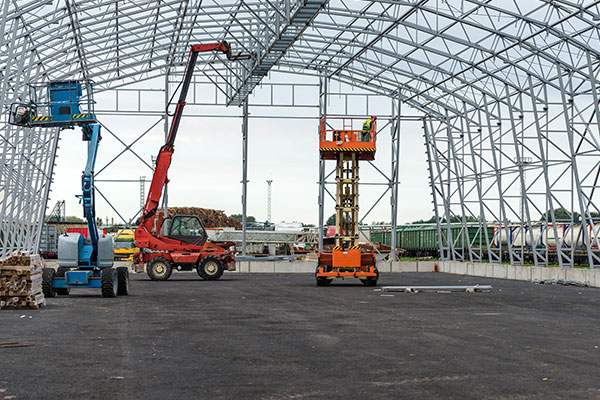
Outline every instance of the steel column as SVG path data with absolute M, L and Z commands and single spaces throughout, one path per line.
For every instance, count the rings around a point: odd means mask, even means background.
M 398 206 L 399 165 L 400 161 L 400 143 L 401 121 L 401 109 L 402 103 L 399 97 L 395 99 L 391 99 L 393 120 L 392 118 L 391 135 L 391 177 L 389 181 L 391 192 L 391 196 L 390 200 L 391 204 L 391 248 L 390 261 L 397 261 L 397 228 Z
M 318 194 L 319 218 L 318 224 L 319 228 L 318 245 L 318 251 L 323 252 L 324 220 L 324 212 L 325 190 L 326 179 L 325 172 L 325 161 L 321 157 L 319 160 L 319 190 Z M 328 80 L 326 71 L 323 71 L 319 77 L 319 115 L 320 119 L 326 117 L 327 113 L 328 93 Z M 320 135 L 319 128 L 319 124 L 317 124 L 317 135 Z
M 248 173 L 248 118 L 249 114 L 248 107 L 248 100 L 245 100 L 242 106 L 243 111 L 242 120 L 242 197 L 242 248 L 242 255 L 246 257 L 246 235 L 247 213 L 247 195 Z

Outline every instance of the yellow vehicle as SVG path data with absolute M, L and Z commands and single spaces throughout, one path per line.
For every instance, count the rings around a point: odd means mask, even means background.
M 139 252 L 139 248 L 135 247 L 134 242 L 134 231 L 130 229 L 122 229 L 113 234 L 114 240 L 114 256 L 115 260 L 129 261 L 133 261 L 133 255 L 138 252 Z

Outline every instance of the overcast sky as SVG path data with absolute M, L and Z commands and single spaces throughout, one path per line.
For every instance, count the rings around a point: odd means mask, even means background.
M 249 123 L 248 192 L 248 214 L 261 221 L 267 218 L 267 179 L 272 179 L 272 221 L 318 223 L 318 119 L 292 119 L 283 117 L 317 117 L 318 108 L 279 108 L 254 106 L 249 109 L 252 116 L 273 116 L 282 118 L 251 118 Z M 169 206 L 192 206 L 224 210 L 228 214 L 241 213 L 242 145 L 240 109 L 236 107 L 210 107 L 188 106 L 181 122 L 169 175 Z M 427 218 L 433 215 L 421 125 L 417 122 L 402 122 L 398 221 L 402 223 Z M 57 200 L 66 200 L 67 215 L 81 216 L 82 209 L 74 195 L 81 193 L 81 173 L 87 157 L 87 149 L 79 128 L 62 131 L 48 213 Z M 149 181 L 153 173 L 128 150 L 104 171 L 100 170 L 125 148 L 104 128 L 96 165 L 97 180 L 114 179 L 137 179 L 144 175 Z M 140 202 L 140 183 L 119 183 L 97 182 L 98 189 L 126 220 L 138 213 Z M 103 115 L 98 118 L 127 145 L 157 122 L 159 117 L 135 115 Z M 164 123 L 160 122 L 143 138 L 131 148 L 149 164 L 164 142 Z M 390 113 L 388 99 L 370 99 L 367 111 L 364 97 L 351 97 L 348 101 L 348 112 L 359 115 L 368 113 L 383 115 Z M 375 165 L 388 175 L 391 169 L 389 127 L 379 131 Z M 384 191 L 386 186 L 362 185 L 360 191 L 361 219 Z M 366 218 L 364 222 L 391 221 L 389 192 Z M 95 209 L 99 218 L 119 221 L 118 215 L 97 192 Z M 160 110 L 164 101 L 164 92 L 142 94 L 142 109 Z M 295 93 L 296 103 L 318 104 L 318 89 L 309 87 Z M 360 182 L 383 182 L 382 176 L 366 162 L 361 162 Z M 115 93 L 104 92 L 96 95 L 97 109 L 111 109 L 114 105 Z M 119 106 L 125 109 L 137 109 L 137 93 L 120 93 Z M 342 112 L 346 106 L 346 97 L 330 96 L 329 112 Z M 269 95 L 271 88 L 263 87 L 250 99 L 250 104 L 263 102 Z M 289 104 L 291 96 L 287 88 L 277 88 L 280 104 Z M 334 213 L 334 201 L 327 196 L 325 218 Z M 198 118 L 194 114 L 214 114 L 226 116 L 217 118 Z M 349 89 L 333 84 L 330 92 L 343 92 Z M 143 87 L 160 87 L 159 80 L 145 83 Z M 301 82 L 317 83 L 313 77 L 301 78 Z M 335 161 L 327 161 L 328 173 L 335 167 Z M 419 115 L 406 107 L 402 114 Z M 328 189 L 335 195 L 335 185 Z M 196 101 L 204 99 L 198 92 Z M 211 98 L 212 91 L 203 95 Z M 280 76 L 272 81 L 282 81 Z

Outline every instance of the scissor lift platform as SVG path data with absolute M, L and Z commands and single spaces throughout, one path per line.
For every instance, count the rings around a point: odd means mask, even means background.
M 344 153 L 358 153 L 358 160 L 374 160 L 376 148 L 376 123 L 372 123 L 370 131 L 357 130 L 353 129 L 353 123 L 359 118 L 343 118 L 327 117 L 320 120 L 320 139 L 319 148 L 322 160 L 336 160 L 339 154 Z M 336 122 L 341 124 L 341 128 L 334 128 Z

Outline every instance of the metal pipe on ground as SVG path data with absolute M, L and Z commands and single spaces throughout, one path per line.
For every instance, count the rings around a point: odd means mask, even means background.
M 490 285 L 468 285 L 466 286 L 385 286 L 381 287 L 381 292 L 412 292 L 429 291 L 464 292 L 477 292 L 490 291 L 493 287 Z

